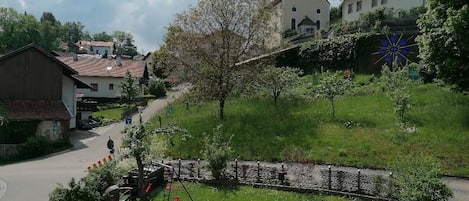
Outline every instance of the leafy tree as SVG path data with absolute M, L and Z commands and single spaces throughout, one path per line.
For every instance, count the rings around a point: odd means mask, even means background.
M 328 99 L 331 103 L 331 107 L 332 115 L 334 119 L 336 118 L 335 101 L 338 96 L 343 95 L 344 95 L 347 90 L 352 88 L 353 86 L 353 82 L 349 79 L 339 78 L 336 73 L 326 72 L 322 74 L 322 79 L 320 80 L 315 92 L 321 96 Z
M 40 24 L 35 17 L 26 13 L 22 14 L 17 13 L 14 9 L 8 8 L 0 8 L 0 27 L 4 30 L 0 32 L 1 46 L 4 52 L 13 50 L 21 47 L 30 43 L 35 43 L 39 44 L 41 40 Z
M 93 34 L 93 36 L 92 37 L 94 41 L 113 41 L 113 37 L 110 35 L 109 35 L 105 32 L 102 32 L 98 33 Z
M 130 56 L 134 56 L 138 54 L 138 50 L 137 52 L 136 47 L 134 44 L 134 39 L 132 34 L 128 32 L 120 31 L 114 31 L 112 35 L 113 38 L 116 43 L 116 47 L 118 54 L 128 55 Z
M 156 96 L 154 97 L 158 98 L 166 96 L 166 89 L 163 81 L 158 79 L 151 79 L 148 84 L 149 92 L 150 94 Z
M 59 44 L 61 40 L 60 39 L 60 33 L 61 25 L 59 21 L 55 19 L 55 17 L 52 13 L 48 12 L 44 12 L 41 17 L 40 20 L 40 30 L 42 38 L 42 39 L 39 44 L 43 48 L 47 50 L 53 50 L 58 49 Z
M 148 143 L 150 141 L 149 137 L 152 135 L 158 135 L 156 134 L 166 135 L 170 138 L 175 135 L 180 133 L 184 133 L 187 131 L 180 129 L 174 125 L 164 128 L 160 128 L 153 130 L 148 130 L 142 121 L 140 116 L 140 120 L 139 124 L 127 127 L 122 131 L 123 135 L 123 147 L 127 148 L 127 152 L 122 156 L 128 158 L 133 158 L 136 160 L 138 172 L 138 180 L 137 184 L 138 192 L 138 196 L 143 199 L 145 190 L 144 186 L 144 163 L 149 154 L 151 150 Z
M 331 7 L 330 14 L 330 21 L 334 23 L 335 22 L 339 22 L 342 18 L 342 8 L 340 7 Z
M 84 25 L 80 22 L 67 22 L 64 24 L 64 28 L 65 34 L 63 40 L 64 41 L 68 41 L 72 43 L 75 43 L 82 39 L 83 35 L 84 31 L 83 33 Z
M 208 162 L 208 168 L 211 172 L 213 177 L 218 180 L 223 179 L 225 175 L 225 170 L 227 166 L 227 162 L 230 158 L 233 151 L 230 145 L 231 143 L 232 136 L 228 139 L 223 139 L 222 129 L 222 125 L 218 125 L 217 127 L 213 129 L 213 135 L 210 136 L 208 135 L 205 136 L 205 146 L 202 152 L 203 156 Z
M 194 85 L 193 92 L 201 98 L 219 101 L 219 118 L 224 119 L 224 109 L 226 100 L 237 91 L 236 88 L 241 87 L 247 82 L 242 80 L 247 73 L 242 74 L 248 67 L 235 64 L 246 58 L 251 57 L 250 54 L 258 53 L 264 49 L 267 36 L 273 28 L 273 23 L 268 23 L 274 13 L 270 9 L 270 1 L 266 0 L 227 0 L 223 1 L 215 0 L 200 0 L 197 5 L 177 15 L 175 20 L 168 29 L 168 34 L 165 39 L 166 44 L 169 50 L 174 53 L 177 59 L 184 61 L 189 57 L 192 61 L 186 62 L 181 62 L 191 66 L 195 74 L 192 82 Z
M 467 28 L 469 24 L 469 3 L 465 0 L 454 0 L 450 1 L 440 0 L 427 0 L 426 5 L 427 11 L 421 15 L 417 22 L 422 34 L 417 37 L 419 45 L 419 55 L 422 64 L 427 73 L 435 75 L 447 83 L 455 86 L 455 89 L 459 91 L 469 91 L 469 37 L 467 37 Z
M 128 102 L 130 102 L 137 97 L 138 93 L 138 87 L 137 85 L 138 83 L 136 79 L 132 77 L 131 71 L 127 70 L 126 74 L 123 81 L 119 84 L 120 90 L 120 94 L 121 98 Z
M 392 164 L 391 191 L 390 193 L 398 199 L 396 200 L 417 201 L 445 201 L 452 197 L 453 195 L 451 191 L 442 181 L 440 177 L 441 165 L 435 159 L 427 157 L 417 156 L 408 156 L 404 157 L 400 157 Z
M 301 69 L 296 68 L 286 67 L 280 67 L 280 68 L 273 66 L 268 66 L 262 73 L 258 80 L 260 87 L 268 91 L 274 100 L 274 103 L 277 104 L 279 96 L 282 94 L 280 93 L 288 92 L 292 89 L 299 84 L 299 77 L 302 73 Z
M 388 65 L 383 66 L 382 72 L 382 82 L 386 91 L 393 101 L 395 106 L 394 111 L 398 118 L 401 123 L 405 123 L 405 115 L 407 111 L 411 109 L 410 96 L 409 86 L 412 83 L 409 77 L 408 71 L 408 67 L 400 67 L 394 64 L 392 69 L 387 66 Z
M 166 79 L 176 64 L 168 49 L 164 46 L 161 46 L 160 49 L 153 52 L 153 66 L 152 71 L 155 76 L 160 79 Z

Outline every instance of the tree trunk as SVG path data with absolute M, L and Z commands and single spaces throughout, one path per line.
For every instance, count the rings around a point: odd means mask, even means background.
M 224 111 L 225 99 L 220 99 L 219 102 L 219 116 L 220 120 L 223 120 L 224 118 Z
M 329 100 L 331 100 L 331 104 L 332 114 L 334 121 L 336 118 L 335 109 L 335 105 L 333 97 L 332 99 Z
M 137 163 L 138 173 L 138 180 L 137 184 L 138 192 L 138 197 L 142 199 L 144 196 L 145 189 L 143 185 L 144 185 L 144 166 L 142 160 L 140 156 L 136 156 L 135 158 Z

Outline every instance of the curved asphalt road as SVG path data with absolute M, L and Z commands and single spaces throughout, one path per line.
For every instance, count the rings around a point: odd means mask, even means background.
M 21 162 L 13 164 L 0 166 L 0 201 L 24 201 L 28 200 L 45 201 L 49 200 L 49 193 L 56 188 L 58 183 L 67 185 L 71 178 L 80 178 L 86 175 L 87 166 L 91 165 L 109 154 L 106 144 L 109 135 L 114 141 L 117 149 L 121 142 L 121 131 L 126 126 L 122 122 L 103 127 L 98 128 L 88 131 L 75 131 L 71 133 L 71 141 L 74 146 L 71 150 L 36 159 Z M 188 86 L 180 86 L 173 92 L 168 92 L 167 98 L 156 100 L 143 110 L 142 115 L 143 121 L 147 121 L 159 111 L 163 111 L 168 104 L 172 102 L 182 94 L 188 90 Z M 138 122 L 138 115 L 133 115 L 133 122 Z

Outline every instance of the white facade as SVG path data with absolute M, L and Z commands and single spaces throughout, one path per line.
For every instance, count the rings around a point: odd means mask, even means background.
M 91 46 L 89 52 L 89 54 L 106 55 L 112 55 L 113 53 L 113 47 L 109 46 Z
M 306 16 L 310 18 L 313 22 L 317 24 L 315 31 L 322 29 L 326 29 L 330 24 L 330 3 L 326 0 L 313 0 L 315 1 L 307 0 L 282 0 L 281 7 L 282 16 L 281 18 L 282 20 L 281 25 L 282 23 L 281 31 L 283 32 L 287 30 L 294 30 L 298 31 L 298 25 Z
M 119 84 L 125 79 L 121 77 L 99 77 L 83 76 L 79 76 L 80 80 L 81 80 L 89 85 L 93 87 L 98 87 L 94 89 L 77 89 L 77 93 L 82 94 L 83 94 L 83 97 L 106 98 L 116 98 L 120 97 L 120 91 Z M 143 95 L 143 90 L 139 90 L 140 94 L 136 96 L 138 97 L 142 97 Z M 138 80 L 136 78 L 135 82 L 138 84 Z
M 74 81 L 68 77 L 63 75 L 62 90 L 62 101 L 69 112 L 71 116 L 69 127 L 70 128 L 76 128 L 76 122 L 77 106 L 76 101 L 77 103 L 76 96 L 76 86 Z
M 411 9 L 411 8 L 420 7 L 425 5 L 425 0 L 343 0 L 342 5 L 342 15 L 343 21 L 347 22 L 354 21 L 359 19 L 361 15 L 375 10 L 379 8 L 385 8 L 386 12 L 392 13 L 398 16 L 400 11 L 404 10 L 407 11 Z

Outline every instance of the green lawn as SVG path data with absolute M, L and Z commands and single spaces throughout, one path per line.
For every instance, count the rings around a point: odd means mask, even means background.
M 341 197 L 317 195 L 303 194 L 265 189 L 242 186 L 213 186 L 190 183 L 184 183 L 192 198 L 199 201 L 218 201 L 222 200 L 229 201 L 297 201 L 346 201 L 352 199 L 341 198 Z M 182 200 L 190 200 L 187 194 L 179 183 L 173 184 L 172 192 L 169 194 L 170 200 L 174 200 L 177 195 Z M 164 191 L 159 193 L 153 200 L 156 201 L 166 200 L 168 191 Z
M 282 98 L 278 105 L 274 105 L 272 100 L 267 97 L 236 98 L 227 101 L 224 121 L 218 120 L 218 106 L 216 102 L 193 105 L 187 111 L 183 103 L 173 104 L 173 115 L 163 117 L 163 124 L 173 122 L 179 126 L 188 130 L 193 137 L 190 141 L 177 141 L 172 157 L 191 158 L 201 157 L 200 151 L 203 146 L 203 132 L 209 133 L 219 124 L 224 124 L 223 130 L 226 136 L 233 134 L 233 146 L 236 158 L 252 160 L 283 161 L 310 161 L 367 167 L 386 168 L 396 156 L 416 153 L 433 156 L 442 162 L 444 173 L 469 176 L 469 116 L 469 96 L 458 94 L 432 84 L 421 85 L 413 88 L 411 99 L 413 106 L 408 115 L 411 124 L 416 126 L 417 132 L 412 134 L 403 132 L 399 127 L 397 118 L 393 112 L 393 102 L 380 90 L 379 85 L 368 84 L 368 78 L 362 78 L 364 85 L 357 90 L 360 95 L 340 97 L 336 102 L 337 120 L 332 119 L 330 111 L 330 102 L 317 98 Z M 311 86 L 305 85 L 299 90 L 306 94 Z M 158 126 L 158 121 L 154 120 L 153 126 Z

